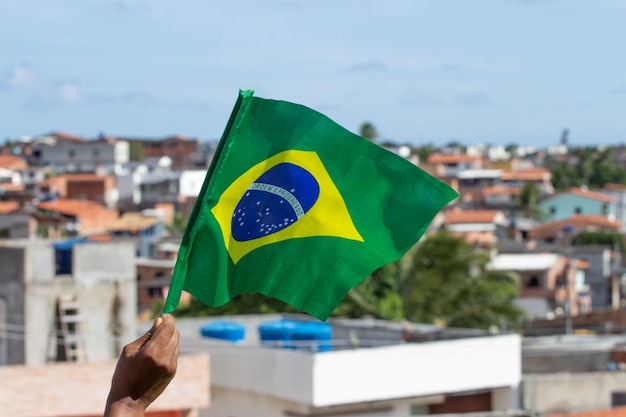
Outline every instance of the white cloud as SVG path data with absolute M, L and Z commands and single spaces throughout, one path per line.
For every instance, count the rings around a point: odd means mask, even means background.
M 18 64 L 10 68 L 0 80 L 0 88 L 24 93 L 26 97 L 24 102 L 27 109 L 42 110 L 57 106 L 70 106 L 82 104 L 104 104 L 108 103 L 127 104 L 139 107 L 166 106 L 199 110 L 208 108 L 208 104 L 202 101 L 198 101 L 187 98 L 168 98 L 160 97 L 146 90 L 134 90 L 103 94 L 96 91 L 85 90 L 78 81 L 50 77 L 34 69 L 26 64 Z
M 84 93 L 79 85 L 75 83 L 69 82 L 62 82 L 55 87 L 55 97 L 60 103 L 67 104 L 76 104 L 82 102 L 84 99 Z
M 2 80 L 2 86 L 5 88 L 19 90 L 25 90 L 35 88 L 43 81 L 39 75 L 31 68 L 26 64 L 17 64 L 10 68 L 5 74 Z

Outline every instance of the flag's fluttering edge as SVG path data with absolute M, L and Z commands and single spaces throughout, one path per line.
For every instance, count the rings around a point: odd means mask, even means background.
M 454 190 L 406 160 L 350 132 L 318 112 L 297 104 L 253 97 L 253 91 L 241 91 L 218 147 L 185 230 L 164 309 L 166 313 L 176 309 L 183 289 L 210 306 L 221 306 L 239 294 L 255 292 L 281 300 L 322 320 L 327 318 L 350 290 L 376 269 L 401 257 L 422 235 L 438 211 L 458 195 Z

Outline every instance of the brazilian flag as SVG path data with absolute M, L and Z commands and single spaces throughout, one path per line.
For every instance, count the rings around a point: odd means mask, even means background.
M 239 294 L 257 292 L 283 301 L 322 320 L 327 318 L 350 290 L 376 269 L 401 257 L 422 235 L 437 212 L 458 195 L 455 191 L 404 159 L 350 132 L 323 115 L 307 107 L 287 102 L 257 98 L 248 90 L 240 93 L 188 222 L 178 256 L 164 310 L 169 313 L 177 307 L 182 289 L 187 291 L 210 306 L 221 306 Z

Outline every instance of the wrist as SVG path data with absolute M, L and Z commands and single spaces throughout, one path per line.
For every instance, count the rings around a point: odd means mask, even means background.
M 145 411 L 145 406 L 139 401 L 126 397 L 120 399 L 114 400 L 107 400 L 105 412 L 103 417 L 144 417 Z

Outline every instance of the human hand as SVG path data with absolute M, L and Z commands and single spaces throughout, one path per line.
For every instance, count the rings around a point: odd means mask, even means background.
M 104 417 L 143 416 L 146 408 L 161 394 L 175 375 L 179 350 L 179 333 L 175 326 L 175 321 L 173 315 L 169 314 L 163 318 L 159 315 L 154 321 L 152 328 L 144 335 L 124 347 L 117 364 L 112 380 L 111 388 L 107 401 Z

